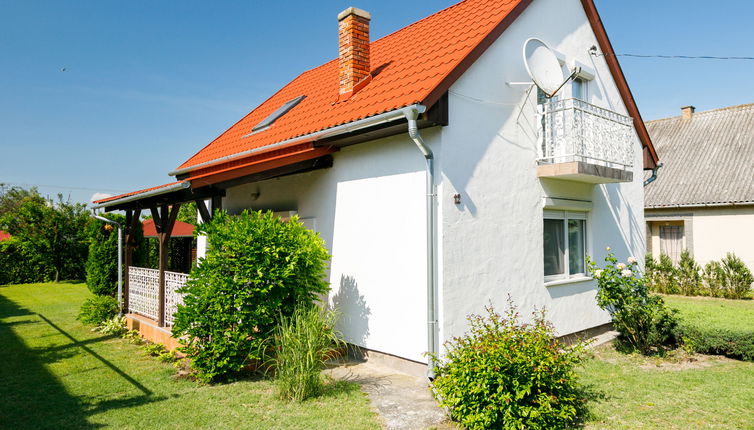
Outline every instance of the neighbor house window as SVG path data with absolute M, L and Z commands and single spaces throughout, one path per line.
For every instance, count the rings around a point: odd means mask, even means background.
M 585 261 L 586 257 L 586 212 L 577 212 L 546 210 L 544 213 L 543 236 L 544 260 L 544 278 L 546 282 L 571 278 L 582 277 L 586 275 Z

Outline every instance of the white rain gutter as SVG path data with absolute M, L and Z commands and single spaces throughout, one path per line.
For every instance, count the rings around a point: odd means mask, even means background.
M 285 140 L 267 146 L 252 149 L 223 157 L 210 161 L 169 172 L 168 175 L 173 176 L 184 174 L 194 170 L 230 161 L 257 153 L 266 152 L 270 150 L 293 145 L 307 141 L 314 141 L 355 131 L 365 128 L 405 118 L 404 109 L 419 109 L 420 106 L 423 112 L 424 107 L 417 104 L 408 107 L 387 112 L 359 120 L 340 125 L 316 132 Z
M 437 229 L 436 212 L 437 190 L 435 182 L 435 167 L 433 151 L 423 140 L 419 132 L 417 121 L 419 114 L 424 112 L 426 108 L 421 105 L 414 105 L 402 109 L 408 124 L 408 133 L 426 160 L 426 235 L 427 293 L 427 340 L 429 356 L 428 363 L 427 376 L 430 380 L 434 379 L 435 360 L 431 357 L 438 355 L 438 341 L 437 337 L 438 331 L 436 271 L 437 262 L 436 241 L 435 233 Z
M 98 204 L 93 205 L 91 209 L 96 209 L 103 208 L 146 198 L 168 193 L 177 190 L 186 189 L 190 187 L 190 182 L 185 181 L 183 182 L 179 182 L 157 189 L 124 197 L 120 199 L 113 200 Z

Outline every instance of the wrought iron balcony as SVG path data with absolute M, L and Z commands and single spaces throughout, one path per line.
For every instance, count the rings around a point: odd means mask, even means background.
M 577 99 L 563 99 L 551 101 L 543 105 L 543 113 L 541 131 L 541 144 L 538 173 L 540 177 L 553 177 L 593 183 L 622 182 L 632 181 L 632 168 L 634 160 L 634 143 L 632 122 L 631 118 Z

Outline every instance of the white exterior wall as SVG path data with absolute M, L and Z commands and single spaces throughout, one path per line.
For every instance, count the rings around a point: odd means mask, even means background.
M 644 253 L 644 232 L 641 146 L 636 138 L 634 183 L 595 186 L 556 180 L 539 180 L 536 175 L 536 143 L 532 126 L 532 110 L 522 110 L 525 87 L 505 85 L 506 81 L 528 81 L 521 57 L 522 43 L 529 37 L 540 37 L 555 49 L 594 68 L 598 74 L 589 89 L 591 103 L 627 114 L 603 59 L 589 57 L 588 48 L 597 44 L 579 0 L 536 0 L 451 88 L 449 102 L 450 126 L 420 130 L 435 152 L 438 171 L 438 272 L 440 341 L 464 333 L 468 313 L 480 313 L 488 302 L 503 310 L 509 293 L 525 314 L 543 305 L 561 335 L 609 322 L 609 316 L 595 306 L 596 283 L 589 281 L 545 287 L 543 280 L 543 210 L 545 197 L 591 200 L 592 206 L 588 221 L 588 253 L 601 262 L 609 245 L 620 259 Z M 329 301 L 343 312 L 340 328 L 348 341 L 374 350 L 426 363 L 426 292 L 424 159 L 405 133 L 392 137 L 347 148 L 335 154 L 333 168 L 229 188 L 222 207 L 234 213 L 246 209 L 295 210 L 318 230 L 333 255 L 329 276 L 332 289 Z M 461 205 L 453 204 L 453 194 L 461 194 Z
M 729 252 L 733 252 L 746 263 L 749 268 L 754 271 L 754 206 L 733 206 L 729 207 L 684 208 L 665 210 L 647 210 L 647 214 L 651 214 L 665 219 L 690 219 L 692 235 L 690 231 L 684 231 L 684 245 L 690 248 L 696 261 L 702 265 L 712 260 L 720 260 Z M 652 236 L 654 255 L 658 258 L 660 246 L 659 228 Z M 653 221 L 653 217 L 648 217 L 646 221 Z M 658 220 L 658 225 L 663 223 Z
M 348 147 L 334 154 L 334 164 L 332 168 L 278 178 L 228 189 L 222 206 L 231 213 L 238 213 L 244 209 L 284 211 L 295 210 L 302 219 L 320 233 L 333 257 L 330 265 L 329 278 L 332 289 L 329 302 L 343 313 L 339 327 L 349 342 L 374 350 L 426 363 L 423 354 L 426 350 L 425 167 L 424 158 L 406 134 Z M 437 132 L 424 134 L 429 142 L 436 141 Z M 259 192 L 259 197 L 253 201 L 253 194 Z
M 440 199 L 443 203 L 442 220 L 443 265 L 441 295 L 441 339 L 446 340 L 467 330 L 465 316 L 471 313 L 482 313 L 485 305 L 491 302 L 500 311 L 504 310 L 508 293 L 527 317 L 534 308 L 545 307 L 559 334 L 567 334 L 609 322 L 609 315 L 595 305 L 596 282 L 586 281 L 545 287 L 543 277 L 543 213 L 545 197 L 590 200 L 592 204 L 587 223 L 587 253 L 601 263 L 605 255 L 605 247 L 610 246 L 618 258 L 625 260 L 630 255 L 643 256 L 645 246 L 643 211 L 642 156 L 640 141 L 635 137 L 634 182 L 621 184 L 593 185 L 550 179 L 538 179 L 536 172 L 537 145 L 535 138 L 534 105 L 525 105 L 525 86 L 507 86 L 506 81 L 529 81 L 522 60 L 522 45 L 528 37 L 538 37 L 565 56 L 567 66 L 575 59 L 596 70 L 596 78 L 589 83 L 589 102 L 623 114 L 627 113 L 603 58 L 589 56 L 588 49 L 597 43 L 579 0 L 535 0 L 487 51 L 450 89 L 449 125 L 443 129 L 441 163 L 444 183 Z M 462 205 L 454 205 L 452 195 L 461 194 Z M 571 97 L 566 86 L 564 97 Z

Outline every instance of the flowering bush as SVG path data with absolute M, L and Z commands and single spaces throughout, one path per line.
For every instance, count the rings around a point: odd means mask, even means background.
M 618 262 L 613 253 L 608 252 L 604 268 L 598 268 L 595 262 L 590 259 L 588 265 L 589 271 L 597 280 L 599 288 L 597 295 L 597 304 L 611 314 L 614 327 L 620 334 L 618 340 L 623 348 L 630 351 L 637 350 L 646 355 L 676 344 L 676 331 L 678 323 L 674 311 L 668 308 L 660 297 L 650 294 L 644 279 L 637 277 L 638 266 L 635 258 L 629 257 L 627 263 Z
M 563 428 L 574 423 L 584 411 L 585 404 L 574 368 L 580 361 L 584 342 L 567 348 L 554 337 L 554 328 L 545 319 L 544 312 L 535 312 L 533 324 L 522 324 L 512 302 L 505 316 L 501 316 L 490 307 L 486 308 L 487 316 L 469 315 L 470 333 L 446 343 L 447 354 L 444 360 L 437 360 L 436 376 L 432 386 L 441 406 L 449 408 L 453 419 L 469 429 L 540 429 Z

